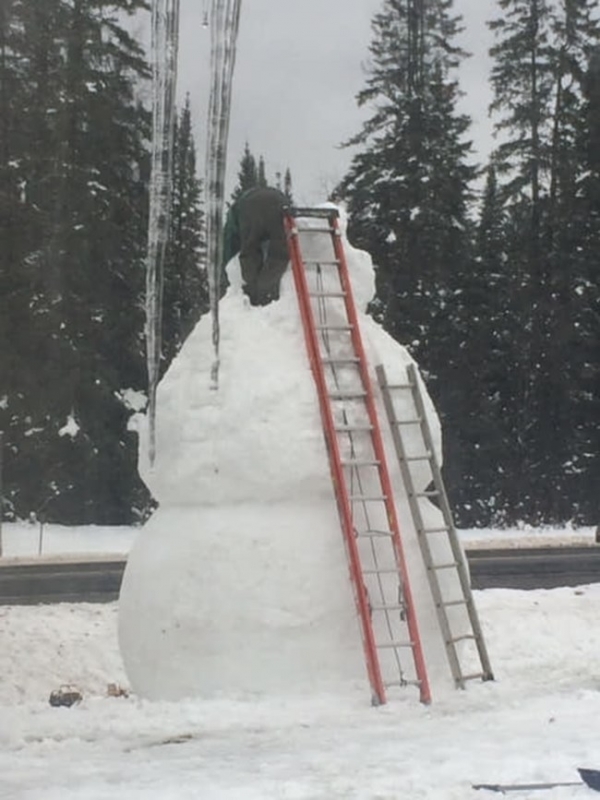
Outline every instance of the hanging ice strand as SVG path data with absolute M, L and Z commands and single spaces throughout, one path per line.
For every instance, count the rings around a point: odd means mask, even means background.
M 152 0 L 151 58 L 152 72 L 152 125 L 151 168 L 147 249 L 146 294 L 146 355 L 148 378 L 149 452 L 150 464 L 154 463 L 156 452 L 156 396 L 160 371 L 164 259 L 169 233 L 177 71 L 180 0 Z
M 214 351 L 214 360 L 211 372 L 212 388 L 218 388 L 219 363 L 219 307 L 223 245 L 222 240 L 224 201 L 224 190 L 232 88 L 241 6 L 241 0 L 212 0 L 210 20 L 211 38 L 211 85 L 209 103 L 206 155 L 206 176 L 205 181 L 207 236 L 207 265 L 212 325 L 212 340 Z

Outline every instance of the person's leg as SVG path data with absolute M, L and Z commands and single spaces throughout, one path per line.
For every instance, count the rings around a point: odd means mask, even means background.
M 240 217 L 240 263 L 244 290 L 250 299 L 252 306 L 257 304 L 258 281 L 263 267 L 263 253 L 261 241 L 261 231 L 253 216 L 245 214 Z
M 281 236 L 279 230 L 271 230 L 271 236 L 267 243 L 267 252 L 264 266 L 258 277 L 257 286 L 257 298 L 260 305 L 265 305 L 275 300 L 279 299 L 281 279 L 288 265 L 289 257 L 285 235 Z
M 264 217 L 264 228 L 268 243 L 264 266 L 258 280 L 258 291 L 259 303 L 264 304 L 279 299 L 281 279 L 288 265 L 289 257 L 286 235 L 283 220 L 281 201 L 277 194 L 270 195 L 269 202 L 266 206 Z

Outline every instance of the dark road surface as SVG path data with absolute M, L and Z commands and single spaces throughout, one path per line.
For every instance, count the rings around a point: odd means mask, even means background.
M 38 559 L 0 559 L 0 605 L 24 605 L 65 602 L 109 602 L 117 600 L 125 563 L 124 556 L 107 557 L 87 559 L 75 557 L 51 559 L 47 557 Z M 497 588 L 532 589 L 582 585 L 600 582 L 600 545 L 565 547 L 467 550 L 473 589 Z

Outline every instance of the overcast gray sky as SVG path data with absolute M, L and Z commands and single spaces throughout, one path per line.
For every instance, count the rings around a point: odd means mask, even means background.
M 269 179 L 289 165 L 292 172 L 296 203 L 309 204 L 323 201 L 327 193 L 343 175 L 351 156 L 350 152 L 339 148 L 340 143 L 358 131 L 364 113 L 357 108 L 355 96 L 365 83 L 364 65 L 368 58 L 368 45 L 371 38 L 370 20 L 382 5 L 379 0 L 243 0 L 235 78 L 229 146 L 228 187 L 232 188 L 245 141 L 256 155 L 264 155 Z M 455 11 L 463 15 L 466 29 L 459 43 L 473 55 L 462 68 L 461 85 L 466 94 L 461 107 L 474 118 L 472 137 L 480 154 L 485 157 L 491 146 L 491 128 L 487 110 L 491 98 L 488 83 L 489 61 L 486 53 L 493 39 L 484 22 L 497 14 L 495 0 L 455 0 Z M 200 167 L 204 159 L 205 120 L 208 95 L 210 34 L 202 25 L 204 0 L 181 0 L 179 94 L 190 92 L 197 136 Z

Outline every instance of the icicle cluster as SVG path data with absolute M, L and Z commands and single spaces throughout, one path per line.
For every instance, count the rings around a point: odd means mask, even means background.
M 152 464 L 155 457 L 155 440 L 156 394 L 160 371 L 163 281 L 164 261 L 169 231 L 175 113 L 175 101 L 177 74 L 180 0 L 152 0 L 152 32 L 151 45 L 153 122 L 152 133 L 150 197 L 147 256 L 146 295 L 146 337 L 149 396 L 149 457 Z
M 212 0 L 210 21 L 211 35 L 211 86 L 209 104 L 205 182 L 207 238 L 207 264 L 212 322 L 212 339 L 215 355 L 212 373 L 213 388 L 218 388 L 219 354 L 219 321 L 218 306 L 220 295 L 223 246 L 222 238 L 224 205 L 224 189 L 233 77 L 240 16 L 241 0 Z
M 151 46 L 153 115 L 146 293 L 146 332 L 149 397 L 148 409 L 149 427 L 149 458 L 152 465 L 156 454 L 156 395 L 160 372 L 163 280 L 164 262 L 169 233 L 177 73 L 180 0 L 152 0 L 152 35 Z M 205 182 L 207 238 L 207 265 L 212 321 L 212 341 L 215 353 L 212 377 L 213 388 L 218 387 L 219 351 L 219 325 L 218 306 L 220 294 L 223 245 L 222 240 L 226 162 L 233 77 L 241 4 L 241 0 L 211 0 L 210 26 L 211 30 L 211 86 L 209 103 Z

